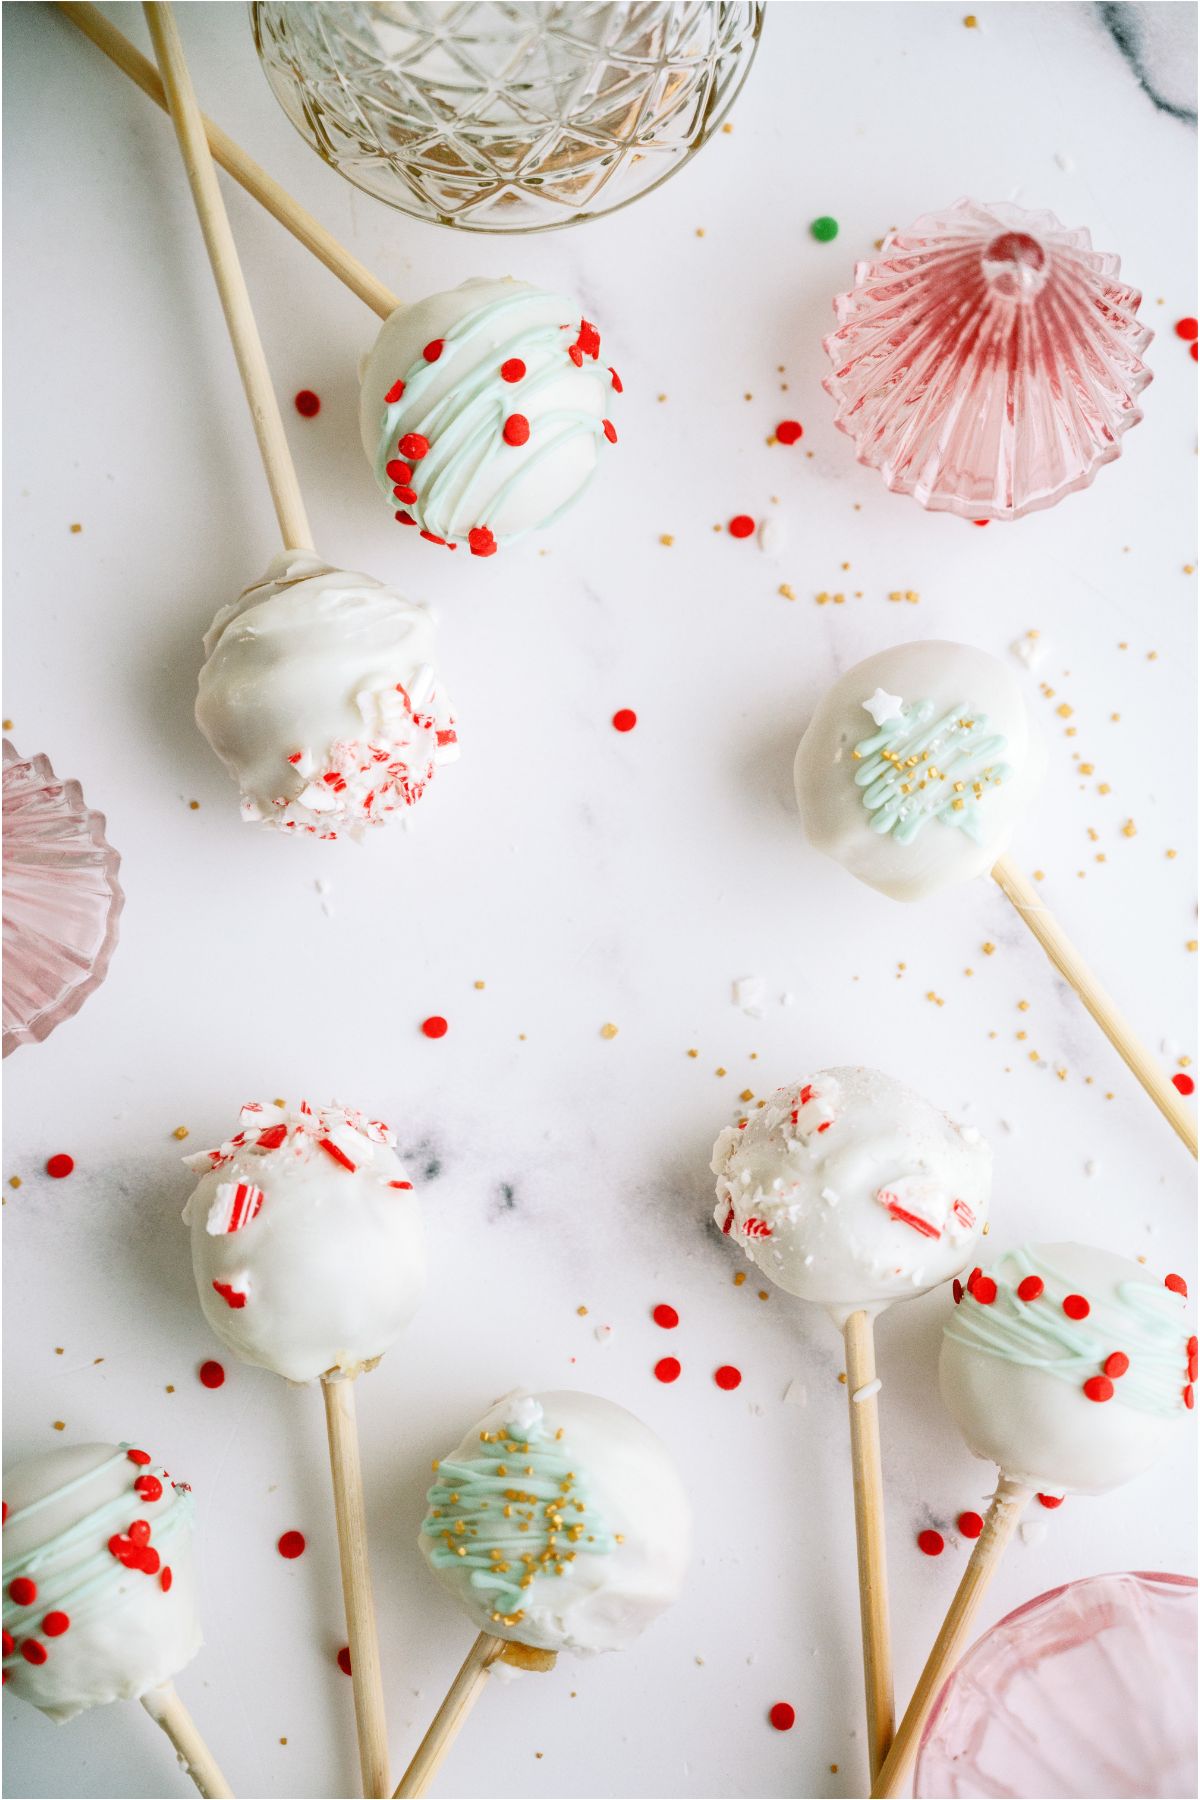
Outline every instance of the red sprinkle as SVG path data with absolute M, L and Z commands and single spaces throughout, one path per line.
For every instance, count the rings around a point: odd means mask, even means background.
M 352 1676 L 352 1670 L 351 1657 L 349 1647 L 345 1646 L 338 1650 L 336 1660 L 338 1666 L 345 1675 Z
M 671 1383 L 678 1379 L 681 1372 L 681 1365 L 677 1358 L 671 1357 L 664 1357 L 657 1362 L 654 1367 L 654 1374 L 659 1381 L 665 1383 Z
M 468 543 L 472 554 L 481 557 L 491 556 L 497 551 L 498 546 L 491 530 L 487 527 L 474 527 L 468 531 Z
M 1191 1076 L 1183 1072 L 1177 1072 L 1172 1077 L 1172 1082 L 1177 1091 L 1184 1097 L 1190 1097 L 1195 1092 L 1195 1081 Z
M 36 1601 L 38 1590 L 35 1582 L 27 1577 L 18 1577 L 11 1582 L 8 1590 L 10 1597 L 14 1603 L 22 1607 L 31 1605 Z
M 444 339 L 436 339 L 428 343 L 424 348 L 423 353 L 424 359 L 428 362 L 436 362 L 441 356 L 444 346 Z
M 132 1521 L 128 1529 L 128 1536 L 131 1542 L 140 1548 L 148 1544 L 151 1536 L 151 1527 L 148 1521 L 140 1519 Z
M 1114 1389 L 1112 1381 L 1105 1375 L 1090 1377 L 1083 1385 L 1083 1393 L 1092 1401 L 1098 1403 L 1106 1402 L 1113 1397 Z
M 653 1308 L 652 1317 L 657 1325 L 664 1329 L 673 1329 L 679 1325 L 679 1315 L 676 1309 L 668 1304 L 659 1304 Z
M 1124 1353 L 1119 1351 L 1110 1354 L 1103 1365 L 1104 1374 L 1110 1378 L 1117 1379 L 1124 1375 L 1129 1367 L 1129 1357 Z
M 501 365 L 500 374 L 504 381 L 511 384 L 516 383 L 523 379 L 527 371 L 525 362 L 521 359 L 513 357 L 507 360 Z
M 5 1656 L 12 1654 L 15 1646 L 13 1636 L 5 1629 L 2 1636 L 3 1654 Z
M 1195 342 L 1200 332 L 1200 324 L 1195 317 L 1185 317 L 1177 321 L 1174 328 L 1177 336 L 1188 342 Z
M 982 1275 L 982 1269 L 976 1265 L 968 1277 L 965 1285 L 967 1293 L 972 1293 L 976 1284 Z
M 958 1529 L 961 1535 L 972 1540 L 977 1539 L 981 1534 L 984 1522 L 982 1516 L 973 1511 L 965 1511 L 959 1515 L 957 1522 Z
M 963 1297 L 964 1291 L 961 1281 L 955 1277 L 952 1284 L 952 1291 L 954 1303 L 956 1305 L 960 1304 Z
M 609 419 L 603 419 L 602 426 L 604 435 L 609 442 L 615 444 L 618 440 L 618 435 L 615 427 Z
M 412 477 L 412 469 L 410 464 L 394 459 L 386 464 L 385 473 L 394 483 L 403 484 L 408 483 Z
M 150 1454 L 138 1449 L 131 1449 L 127 1451 L 127 1459 L 140 1467 L 148 1466 L 152 1460 Z
M 399 509 L 394 516 L 396 521 L 407 526 L 415 526 L 417 522 L 413 516 L 405 511 Z
M 47 1636 L 56 1637 L 65 1633 L 70 1628 L 70 1619 L 68 1614 L 60 1610 L 53 1610 L 45 1615 L 42 1621 L 42 1629 Z
M 277 1547 L 279 1554 L 286 1559 L 296 1559 L 304 1553 L 306 1546 L 306 1541 L 302 1533 L 297 1530 L 289 1530 L 282 1534 L 278 1540 Z
M 294 404 L 297 411 L 302 417 L 309 418 L 314 417 L 320 412 L 321 404 L 319 396 L 311 390 L 301 390 L 294 396 Z
M 147 1474 L 136 1479 L 133 1485 L 135 1490 L 146 1504 L 157 1502 L 161 1497 L 163 1492 L 162 1482 L 155 1476 Z
M 1044 1291 L 1044 1279 L 1033 1274 L 1024 1278 L 1017 1287 L 1017 1297 L 1026 1302 L 1031 1302 L 1041 1297 Z
M 169 1565 L 164 1565 L 159 1575 L 160 1586 L 163 1592 L 169 1592 L 173 1582 L 173 1574 Z
M 1163 1281 L 1166 1288 L 1186 1298 L 1188 1293 L 1187 1284 L 1183 1277 L 1175 1273 L 1169 1273 Z
M 1194 1391 L 1191 1383 L 1183 1388 L 1183 1397 L 1186 1408 L 1191 1411 L 1194 1407 Z
M 403 396 L 405 389 L 405 382 L 399 378 L 385 394 L 385 404 L 391 405 L 395 403 Z
M 245 1307 L 247 1299 L 246 1293 L 234 1289 L 232 1285 L 215 1280 L 211 1283 L 213 1290 L 224 1299 L 227 1305 L 234 1310 L 239 1310 Z
M 796 420 L 785 420 L 778 424 L 775 431 L 775 435 L 778 441 L 785 445 L 791 445 L 798 441 L 803 435 L 803 426 Z
M 445 1036 L 448 1030 L 448 1023 L 446 1019 L 438 1015 L 431 1015 L 424 1020 L 421 1027 L 423 1034 L 430 1039 L 439 1039 Z
M 612 725 L 619 732 L 627 732 L 633 729 L 637 723 L 637 713 L 630 708 L 621 708 L 612 716 Z
M 927 1529 L 919 1533 L 917 1539 L 918 1546 L 923 1553 L 931 1557 L 940 1555 L 945 1548 L 943 1535 L 935 1530 Z
M 976 519 L 971 522 L 977 527 L 985 527 L 991 522 L 987 519 Z
M 1065 1496 L 1058 1496 L 1042 1493 L 1038 1493 L 1037 1498 L 1039 1502 L 1044 1508 L 1051 1509 L 1056 1509 L 1063 1504 Z
M 1198 356 L 1198 346 L 1197 342 L 1193 341 L 1190 348 L 1190 353 L 1193 360 L 1200 360 Z
M 610 366 L 608 372 L 610 373 L 612 386 L 615 392 L 619 393 L 623 393 L 623 384 L 615 368 Z
M 731 1365 L 722 1365 L 715 1370 L 713 1378 L 716 1385 L 722 1390 L 731 1391 L 735 1389 L 741 1384 L 742 1376 L 741 1371 Z
M 43 1645 L 35 1639 L 29 1639 L 21 1644 L 21 1654 L 31 1665 L 42 1665 L 48 1660 L 48 1653 Z
M 768 1716 L 770 1724 L 778 1731 L 788 1731 L 792 1729 L 795 1723 L 795 1708 L 788 1702 L 777 1702 L 770 1708 Z
M 209 1389 L 217 1389 L 225 1383 L 226 1373 L 222 1365 L 217 1360 L 207 1360 L 200 1367 L 198 1373 L 201 1384 Z
M 407 433 L 400 440 L 398 446 L 402 456 L 409 461 L 418 461 L 424 458 L 429 450 L 429 442 L 423 435 L 416 433 Z
M 419 495 L 411 486 L 400 484 L 393 489 L 394 497 L 401 501 L 406 507 L 416 504 Z
M 752 535 L 755 529 L 755 520 L 748 515 L 737 515 L 730 520 L 728 527 L 730 535 L 737 539 L 743 539 Z
M 997 1285 L 994 1279 L 988 1276 L 980 1276 L 976 1281 L 972 1290 L 972 1295 L 976 1302 L 983 1305 L 991 1305 L 997 1297 Z
M 73 1158 L 64 1152 L 50 1156 L 46 1164 L 46 1173 L 56 1179 L 65 1178 L 73 1172 L 75 1166 Z
M 1084 1296 L 1077 1294 L 1070 1294 L 1062 1301 L 1062 1309 L 1068 1318 L 1078 1321 L 1087 1318 L 1090 1313 L 1090 1304 Z
M 503 427 L 502 434 L 505 442 L 511 446 L 516 447 L 523 445 L 528 441 L 530 434 L 529 420 L 523 415 L 516 413 L 506 419 Z

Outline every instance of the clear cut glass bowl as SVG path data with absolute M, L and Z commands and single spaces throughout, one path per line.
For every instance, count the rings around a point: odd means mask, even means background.
M 623 4 L 585 0 L 251 0 L 254 41 L 272 89 L 288 117 L 324 160 L 356 185 L 414 217 L 476 231 L 515 232 L 543 230 L 601 216 L 639 198 L 684 164 L 717 129 L 748 75 L 762 28 L 764 0 L 636 0 Z
M 1189 1577 L 1152 1573 L 1121 1573 L 1086 1578 L 1043 1594 L 1003 1619 L 968 1650 L 944 1688 L 926 1728 L 917 1760 L 913 1792 L 923 1800 L 992 1797 L 998 1800 L 1091 1800 L 1132 1796 L 1163 1800 L 1197 1793 L 1197 1583 Z
M 58 779 L 46 757 L 22 758 L 8 740 L 3 741 L 3 1056 L 25 1043 L 44 1040 L 64 1019 L 74 1014 L 105 977 L 116 942 L 124 897 L 117 879 L 120 856 L 106 841 L 104 816 L 88 808 L 78 783 Z

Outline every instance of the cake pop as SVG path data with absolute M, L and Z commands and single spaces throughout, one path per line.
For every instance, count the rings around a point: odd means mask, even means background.
M 399 523 L 417 527 L 424 539 L 485 557 L 530 530 L 552 524 L 588 487 L 608 446 L 618 439 L 609 415 L 621 382 L 615 371 L 601 363 L 601 335 L 569 301 L 514 279 L 471 279 L 453 290 L 397 307 L 387 318 L 363 367 L 359 424 L 366 455 Z
M 242 818 L 292 832 L 332 839 L 386 823 L 419 801 L 439 764 L 458 757 L 454 716 L 434 671 L 434 628 L 426 610 L 364 575 L 333 569 L 308 552 L 284 551 L 274 558 L 264 578 L 219 612 L 204 639 L 205 657 L 195 712 L 200 729 L 242 790 Z
M 186 1483 L 174 1482 L 149 1454 L 131 1444 L 68 1445 L 29 1457 L 4 1470 L 3 1583 L 3 1679 L 11 1691 L 59 1723 L 82 1711 L 117 1700 L 140 1700 L 171 1738 L 202 1793 L 227 1795 L 230 1791 L 170 1683 L 201 1647 L 192 1541 L 193 1496 Z
M 1177 1273 L 1158 1281 L 1140 1264 L 1104 1250 L 1070 1243 L 1021 1247 L 954 1285 L 954 1309 L 945 1326 L 940 1368 L 942 1395 L 973 1453 L 999 1465 L 999 1481 L 971 1557 L 872 1794 L 895 1795 L 904 1781 L 932 1707 L 962 1650 L 992 1576 L 1035 1490 L 1054 1500 L 1070 1493 L 1103 1494 L 1140 1474 L 1168 1447 L 1174 1427 L 1193 1409 L 1198 1343 L 1186 1320 L 1187 1285 Z

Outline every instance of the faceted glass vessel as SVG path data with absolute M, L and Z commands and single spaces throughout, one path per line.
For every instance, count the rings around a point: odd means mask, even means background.
M 912 1791 L 926 1800 L 987 1796 L 1012 1800 L 1140 1796 L 1156 1800 L 1196 1794 L 1197 1585 L 1191 1578 L 1164 1574 L 1126 1573 L 1088 1578 L 1050 1591 L 1004 1618 L 966 1653 L 947 1683 L 925 1730 Z
M 295 126 L 329 164 L 364 190 L 415 217 L 482 232 L 537 231 L 603 215 L 643 195 L 684 164 L 720 124 L 749 72 L 762 26 L 763 0 L 598 3 L 594 0 L 345 0 L 308 4 L 288 0 L 254 0 L 251 12 L 255 43 L 273 91 Z
M 44 755 L 24 760 L 7 740 L 3 747 L 3 1056 L 25 1042 L 40 1041 L 77 1010 L 105 976 L 117 938 L 117 922 L 125 900 L 116 878 L 120 857 L 106 842 L 104 816 L 88 809 L 77 782 L 59 780 Z
M 823 344 L 834 368 L 823 384 L 837 403 L 836 423 L 854 440 L 859 461 L 878 470 L 891 490 L 912 495 L 926 507 L 973 519 L 1006 520 L 1046 507 L 1090 483 L 1101 466 L 1119 455 L 1124 433 L 1143 417 L 1136 398 L 1153 377 L 1140 358 L 1154 333 L 1136 317 L 1141 293 L 1119 280 L 1120 258 L 1094 251 L 1086 229 L 1067 230 L 1052 213 L 962 200 L 945 212 L 926 216 L 885 239 L 879 257 L 856 265 L 854 287 L 833 301 L 839 327 Z

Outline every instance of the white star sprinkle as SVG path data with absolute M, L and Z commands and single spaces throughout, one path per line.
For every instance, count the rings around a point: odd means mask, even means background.
M 903 712 L 903 702 L 900 697 L 889 694 L 878 686 L 873 695 L 862 703 L 863 707 L 872 717 L 877 726 L 900 716 Z

